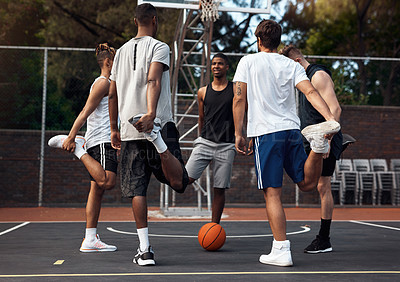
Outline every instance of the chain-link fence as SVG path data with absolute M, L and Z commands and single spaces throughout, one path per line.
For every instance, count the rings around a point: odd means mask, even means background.
M 1 99 L 0 110 L 0 127 L 2 134 L 0 164 L 2 186 L 1 191 L 3 195 L 0 205 L 59 205 L 71 203 L 84 203 L 86 199 L 85 193 L 78 196 L 72 192 L 64 193 L 72 187 L 87 186 L 86 173 L 81 164 L 65 153 L 49 152 L 46 143 L 49 138 L 59 132 L 66 133 L 71 127 L 74 120 L 83 107 L 88 96 L 90 87 L 93 81 L 100 73 L 95 56 L 94 49 L 0 46 L 0 95 Z M 378 104 L 389 97 L 392 105 L 398 105 L 400 101 L 400 85 L 399 72 L 395 72 L 400 59 L 309 56 L 308 60 L 322 62 L 332 68 L 338 97 L 342 103 L 363 104 L 372 99 Z M 234 203 L 263 203 L 263 199 L 260 195 L 254 196 L 241 192 L 231 199 Z M 231 67 L 228 75 L 231 80 L 237 63 L 244 54 L 227 54 L 231 62 Z M 120 202 L 118 187 L 109 197 L 109 204 Z M 292 205 L 299 199 L 291 191 L 283 201 Z M 239 165 L 252 165 L 252 161 L 239 159 Z M 73 168 L 66 169 L 62 166 L 74 161 Z M 306 202 L 318 203 L 318 196 L 313 200 L 305 199 Z M 74 169 L 84 172 L 75 175 Z M 69 193 L 72 195 L 68 200 L 65 195 Z M 365 94 L 360 94 L 361 89 L 365 89 Z M 246 174 L 251 179 L 250 169 Z M 63 192 L 57 190 L 61 185 Z M 362 77 L 360 73 L 360 66 L 362 66 Z M 240 182 L 244 177 L 238 177 Z

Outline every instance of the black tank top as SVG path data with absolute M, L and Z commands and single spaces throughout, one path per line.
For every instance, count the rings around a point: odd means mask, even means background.
M 299 115 L 301 123 L 301 129 L 302 129 L 309 125 L 324 122 L 325 118 L 316 110 L 306 98 L 306 97 L 303 93 L 299 91 Z M 343 139 L 341 130 L 332 138 L 331 145 L 331 151 L 338 160 L 342 151 L 342 139 Z M 329 69 L 322 65 L 315 64 L 311 64 L 306 68 L 306 73 L 307 77 L 311 80 L 313 76 L 316 72 L 321 70 L 327 72 L 331 77 L 331 73 Z M 310 150 L 310 145 L 303 136 L 304 145 L 306 150 Z
M 233 83 L 229 81 L 227 87 L 221 91 L 213 91 L 211 83 L 207 87 L 204 102 L 204 124 L 201 133 L 201 137 L 217 143 L 235 143 L 234 132 L 234 127 L 232 107 L 233 97 Z

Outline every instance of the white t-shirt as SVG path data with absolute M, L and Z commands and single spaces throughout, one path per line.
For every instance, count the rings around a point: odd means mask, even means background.
M 277 53 L 273 53 L 259 52 L 259 53 L 247 55 L 241 59 L 237 67 L 233 81 L 247 83 L 248 118 L 247 131 L 247 137 L 254 137 L 280 131 L 300 128 L 300 121 L 296 113 L 295 86 L 300 82 L 304 80 L 309 80 L 303 67 L 298 63 L 284 56 Z
M 173 121 L 171 106 L 171 96 L 169 72 L 169 49 L 168 45 L 149 36 L 134 38 L 123 45 L 116 53 L 111 73 L 110 79 L 116 82 L 119 114 L 121 125 L 120 132 L 121 140 L 124 141 L 145 139 L 143 133 L 139 133 L 127 120 L 138 114 L 143 114 L 147 113 L 147 100 L 146 96 L 148 71 L 152 62 L 159 62 L 165 65 L 164 71 L 162 75 L 161 86 L 161 92 L 158 101 L 156 115 L 161 121 L 162 127 L 168 122 Z
M 108 96 L 102 97 L 102 99 L 96 109 L 88 116 L 87 121 L 87 130 L 85 136 L 86 141 L 87 141 L 86 145 L 87 149 L 95 146 L 102 143 L 111 143 L 110 135 L 111 135 L 109 114 L 108 101 Z M 91 92 L 94 84 L 100 79 L 107 79 L 107 77 L 101 76 L 96 78 L 91 87 L 89 92 Z

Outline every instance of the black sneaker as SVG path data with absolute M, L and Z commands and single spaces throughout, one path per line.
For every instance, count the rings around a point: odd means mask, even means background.
M 318 253 L 330 252 L 332 251 L 332 247 L 329 238 L 325 239 L 321 238 L 318 234 L 316 237 L 308 247 L 304 249 L 304 252 L 307 253 L 315 254 Z
M 149 246 L 144 252 L 140 251 L 140 247 L 138 248 L 137 253 L 133 259 L 133 263 L 135 263 L 141 266 L 154 265 L 155 265 L 154 254 L 154 252 L 151 246 Z

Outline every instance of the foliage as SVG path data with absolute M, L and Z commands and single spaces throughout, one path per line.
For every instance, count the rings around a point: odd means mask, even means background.
M 38 31 L 43 27 L 42 19 L 46 18 L 47 15 L 44 8 L 44 0 L 0 0 L 0 24 L 1 28 L 0 35 L 0 45 L 37 45 L 43 42 L 43 38 L 38 35 Z
M 400 19 L 400 2 L 395 0 L 374 1 L 370 0 L 292 0 L 287 6 L 286 12 L 282 20 L 282 25 L 288 29 L 285 33 L 301 35 L 290 37 L 289 41 L 299 46 L 305 54 L 326 55 L 399 58 L 400 54 L 400 33 L 398 26 Z M 343 100 L 347 103 L 357 104 L 364 103 L 379 105 L 400 105 L 400 81 L 399 76 L 400 62 L 393 61 L 389 63 L 364 60 L 357 60 L 347 66 L 347 73 L 351 73 L 342 79 L 335 77 L 335 82 L 339 96 L 347 97 L 352 96 Z M 302 21 L 309 22 L 301 25 Z

